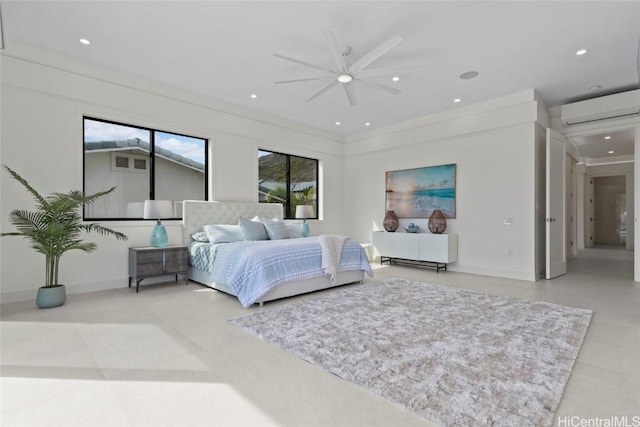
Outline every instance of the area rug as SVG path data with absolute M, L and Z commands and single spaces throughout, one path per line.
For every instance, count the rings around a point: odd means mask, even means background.
M 592 316 L 592 311 L 543 302 L 525 300 L 400 279 L 389 279 L 331 291 L 315 297 L 270 308 L 228 322 L 344 379 L 350 381 L 439 425 L 450 426 L 551 426 L 562 395 Z

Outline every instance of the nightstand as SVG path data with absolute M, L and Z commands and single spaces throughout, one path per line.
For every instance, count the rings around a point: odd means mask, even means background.
M 138 293 L 139 287 L 141 281 L 146 278 L 170 275 L 175 275 L 177 281 L 179 275 L 184 277 L 186 285 L 188 282 L 188 251 L 187 246 L 181 245 L 171 245 L 163 247 L 135 247 L 129 248 L 129 288 L 135 279 L 136 289 Z

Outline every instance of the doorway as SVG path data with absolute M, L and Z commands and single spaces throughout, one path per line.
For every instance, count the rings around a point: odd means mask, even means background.
M 577 253 L 572 255 L 573 269 L 595 264 L 597 259 L 607 262 L 618 258 L 627 263 L 633 258 L 633 280 L 640 281 L 640 257 L 635 248 L 635 243 L 640 237 L 635 235 L 635 214 L 640 202 L 636 193 L 640 191 L 640 186 L 637 181 L 639 177 L 635 167 L 638 163 L 640 152 L 640 127 L 637 126 L 595 133 L 591 132 L 571 135 L 569 139 L 575 147 L 579 157 L 577 172 L 578 177 L 576 189 L 578 198 L 577 209 Z M 586 256 L 589 262 L 576 262 Z
M 616 176 L 593 177 L 593 247 L 598 248 L 611 248 L 624 249 L 627 245 L 627 213 L 626 178 L 623 174 Z

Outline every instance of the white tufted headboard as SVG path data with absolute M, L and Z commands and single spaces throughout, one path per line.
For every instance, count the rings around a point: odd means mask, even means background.
M 208 224 L 238 224 L 240 215 L 250 219 L 257 215 L 266 218 L 272 218 L 283 219 L 283 204 L 271 203 L 243 202 L 199 201 L 185 200 L 183 203 L 183 213 L 182 217 L 183 231 L 183 243 L 187 245 L 192 242 L 191 235 L 195 232 L 202 231 L 202 226 Z

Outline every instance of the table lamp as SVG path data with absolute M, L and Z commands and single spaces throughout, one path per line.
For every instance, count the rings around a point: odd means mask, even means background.
M 301 227 L 301 232 L 304 238 L 310 236 L 310 231 L 308 223 L 306 221 L 307 218 L 311 218 L 314 216 L 314 212 L 313 205 L 297 205 L 296 208 L 296 215 L 295 215 L 297 219 L 302 219 L 303 221 Z
M 160 220 L 164 218 L 169 218 L 173 217 L 173 203 L 169 200 L 145 200 L 143 216 L 144 219 L 156 219 L 157 222 L 152 231 L 150 242 L 153 247 L 163 247 L 167 245 L 168 239 L 166 230 Z

